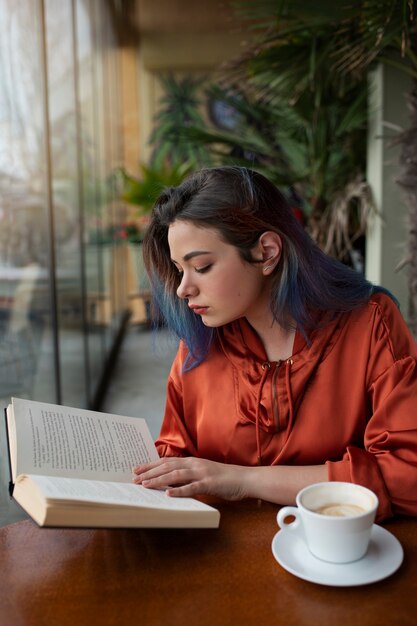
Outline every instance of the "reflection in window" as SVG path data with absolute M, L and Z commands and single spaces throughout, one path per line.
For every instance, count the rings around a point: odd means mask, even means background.
M 101 232 L 117 219 L 117 203 L 109 181 L 114 167 L 120 164 L 118 102 L 120 90 L 117 86 L 118 51 L 105 5 L 101 0 L 32 0 L 28 2 L 0 0 L 0 394 L 4 407 L 12 395 L 79 406 L 88 406 L 95 394 L 106 359 L 112 347 L 126 303 L 122 299 L 124 275 L 120 270 L 120 245 L 115 255 L 112 243 L 102 243 Z M 0 525 L 22 515 L 6 495 L 7 459 L 3 428 L 0 434 L 1 491 L 0 496 Z

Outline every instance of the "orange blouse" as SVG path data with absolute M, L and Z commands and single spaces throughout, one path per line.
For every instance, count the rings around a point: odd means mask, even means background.
M 257 465 L 259 457 L 263 465 L 304 465 L 327 464 L 329 480 L 349 481 L 368 486 L 380 499 L 379 520 L 396 513 L 417 515 L 417 347 L 395 303 L 385 294 L 377 294 L 365 305 L 355 311 L 337 316 L 312 333 L 308 343 L 297 331 L 292 358 L 282 362 L 268 362 L 262 342 L 246 320 L 242 319 L 218 329 L 216 339 L 206 360 L 191 371 L 183 373 L 182 367 L 187 351 L 182 343 L 173 364 L 168 382 L 165 417 L 156 445 L 161 456 L 192 456 L 241 465 Z

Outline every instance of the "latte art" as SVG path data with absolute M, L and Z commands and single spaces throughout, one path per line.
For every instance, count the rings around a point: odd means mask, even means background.
M 366 509 L 358 505 L 354 504 L 335 503 L 322 506 L 313 511 L 322 515 L 327 515 L 341 517 L 347 517 L 356 516 L 365 513 Z

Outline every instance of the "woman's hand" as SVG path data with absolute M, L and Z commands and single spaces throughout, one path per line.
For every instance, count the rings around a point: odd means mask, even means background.
M 180 458 L 176 457 L 165 457 L 155 462 L 133 468 L 133 482 L 142 485 L 147 488 L 165 489 L 168 495 L 172 496 L 193 497 L 197 495 L 211 495 L 230 500 L 237 500 L 247 497 L 245 490 L 245 477 L 249 468 L 242 466 L 232 465 L 191 457 Z

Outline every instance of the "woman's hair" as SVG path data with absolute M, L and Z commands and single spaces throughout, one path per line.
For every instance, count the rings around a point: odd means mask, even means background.
M 204 169 L 192 175 L 178 186 L 166 189 L 158 198 L 153 209 L 143 244 L 144 261 L 150 280 L 157 315 L 186 343 L 189 353 L 184 369 L 190 369 L 204 360 L 214 335 L 214 329 L 207 328 L 176 293 L 180 280 L 177 270 L 171 261 L 168 240 L 168 227 L 177 220 L 189 221 L 196 225 L 216 229 L 224 241 L 236 247 L 244 261 L 251 263 L 260 262 L 252 258 L 251 251 L 264 231 L 275 231 L 282 238 L 282 251 L 279 263 L 271 278 L 271 311 L 278 323 L 288 328 L 295 324 L 306 337 L 308 331 L 314 328 L 318 310 L 326 313 L 351 311 L 368 300 L 374 288 L 362 275 L 323 253 L 310 237 L 297 219 L 283 194 L 263 175 L 243 167 L 228 166 Z

